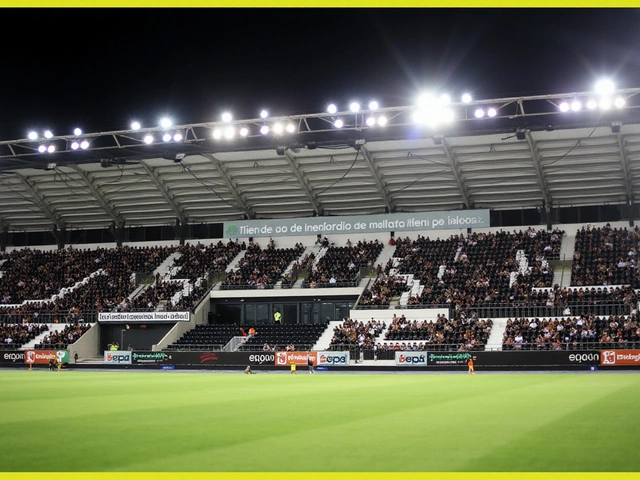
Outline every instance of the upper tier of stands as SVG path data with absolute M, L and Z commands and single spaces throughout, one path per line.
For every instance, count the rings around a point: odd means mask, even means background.
M 365 266 L 373 267 L 384 246 L 378 239 L 371 241 L 359 241 L 355 246 L 348 242 L 346 247 L 325 246 L 318 261 L 312 265 L 303 284 L 305 288 L 339 287 L 356 286 L 360 278 L 360 268 Z

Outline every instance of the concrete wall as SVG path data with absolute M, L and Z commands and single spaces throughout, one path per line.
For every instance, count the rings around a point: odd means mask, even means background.
M 432 309 L 379 309 L 357 310 L 350 310 L 350 319 L 366 322 L 372 319 L 377 320 L 382 320 L 388 323 L 394 316 L 401 317 L 403 314 L 409 320 L 436 320 L 438 314 L 444 314 L 448 319 L 449 309 L 439 309 L 436 308 Z
M 99 332 L 99 324 L 95 323 L 92 327 L 73 344 L 68 347 L 70 359 L 70 363 L 75 363 L 74 359 L 74 355 L 77 351 L 80 360 L 92 357 L 101 356 L 101 353 L 99 349 L 99 341 L 100 337 Z
M 196 325 L 202 324 L 206 324 L 208 320 L 208 315 L 211 309 L 211 304 L 210 300 L 206 299 L 198 306 L 198 308 L 195 313 L 192 314 L 189 322 L 177 322 L 173 328 L 167 333 L 163 339 L 152 347 L 152 351 L 161 351 L 165 348 L 174 343 L 188 331 L 196 327 Z

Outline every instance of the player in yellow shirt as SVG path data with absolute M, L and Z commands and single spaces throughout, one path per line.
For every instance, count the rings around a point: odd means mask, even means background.
M 291 366 L 291 374 L 296 375 L 296 363 L 293 361 L 292 360 L 290 364 Z
M 468 370 L 468 374 L 475 375 L 473 358 L 469 358 L 468 362 L 467 360 Z

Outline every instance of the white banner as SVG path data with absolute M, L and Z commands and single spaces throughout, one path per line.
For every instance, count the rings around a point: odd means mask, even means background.
M 396 366 L 427 366 L 427 351 L 395 351 L 395 360 Z
M 173 311 L 171 312 L 107 312 L 99 313 L 99 322 L 116 322 L 120 323 L 135 322 L 145 323 L 162 322 L 190 322 L 190 311 Z
M 132 364 L 132 351 L 104 351 L 104 364 L 128 365 Z
M 350 366 L 350 353 L 347 351 L 322 351 L 317 353 L 317 366 Z

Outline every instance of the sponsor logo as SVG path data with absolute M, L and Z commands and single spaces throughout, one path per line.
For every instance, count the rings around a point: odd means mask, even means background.
M 47 364 L 52 358 L 61 363 L 68 363 L 69 352 L 65 350 L 56 351 L 48 350 L 29 350 L 25 352 L 24 362 L 28 364 Z
M 98 322 L 186 322 L 190 321 L 190 312 L 186 311 L 187 312 L 105 312 L 99 313 Z
M 395 352 L 395 362 L 397 366 L 427 366 L 427 352 Z
M 616 361 L 616 355 L 614 351 L 606 351 L 602 352 L 602 364 L 605 365 L 615 365 Z
M 314 365 L 317 363 L 317 356 L 316 352 L 277 352 L 275 358 L 275 366 L 289 366 L 292 362 L 299 366 L 303 366 L 307 365 L 310 357 Z
M 113 364 L 124 365 L 122 364 L 130 365 L 132 362 L 132 357 L 131 352 L 127 351 L 104 351 L 104 364 Z
M 569 354 L 569 362 L 574 363 L 578 363 L 589 362 L 591 363 L 600 361 L 600 355 L 597 353 L 579 353 L 575 354 Z
M 398 359 L 398 362 L 401 363 L 414 364 L 418 364 L 425 363 L 426 359 L 424 355 L 403 355 L 401 354 Z
M 35 363 L 35 352 L 33 351 L 28 351 L 26 355 L 26 363 Z
M 262 364 L 266 362 L 272 362 L 276 359 L 274 354 L 253 354 L 249 356 L 249 362 L 251 363 L 255 363 Z
M 217 362 L 218 360 L 218 355 L 215 353 L 205 353 L 207 354 L 202 354 L 200 357 L 200 362 L 201 364 L 209 362 Z
M 20 361 L 24 361 L 25 359 L 25 353 L 21 352 L 13 352 L 11 353 L 4 353 L 3 358 L 6 361 L 13 361 L 11 362 Z
M 323 366 L 349 366 L 350 362 L 350 357 L 349 352 L 318 352 L 317 357 L 317 365 Z
M 278 352 L 276 353 L 276 357 L 275 359 L 276 365 L 287 365 L 287 353 L 285 352 Z
M 613 351 L 601 351 L 601 365 L 620 366 L 636 366 L 640 365 L 640 350 L 617 350 Z
M 160 363 L 167 359 L 171 360 L 172 357 L 166 353 L 162 352 L 148 352 L 140 353 L 132 352 L 132 358 L 133 362 L 141 364 L 146 363 Z

